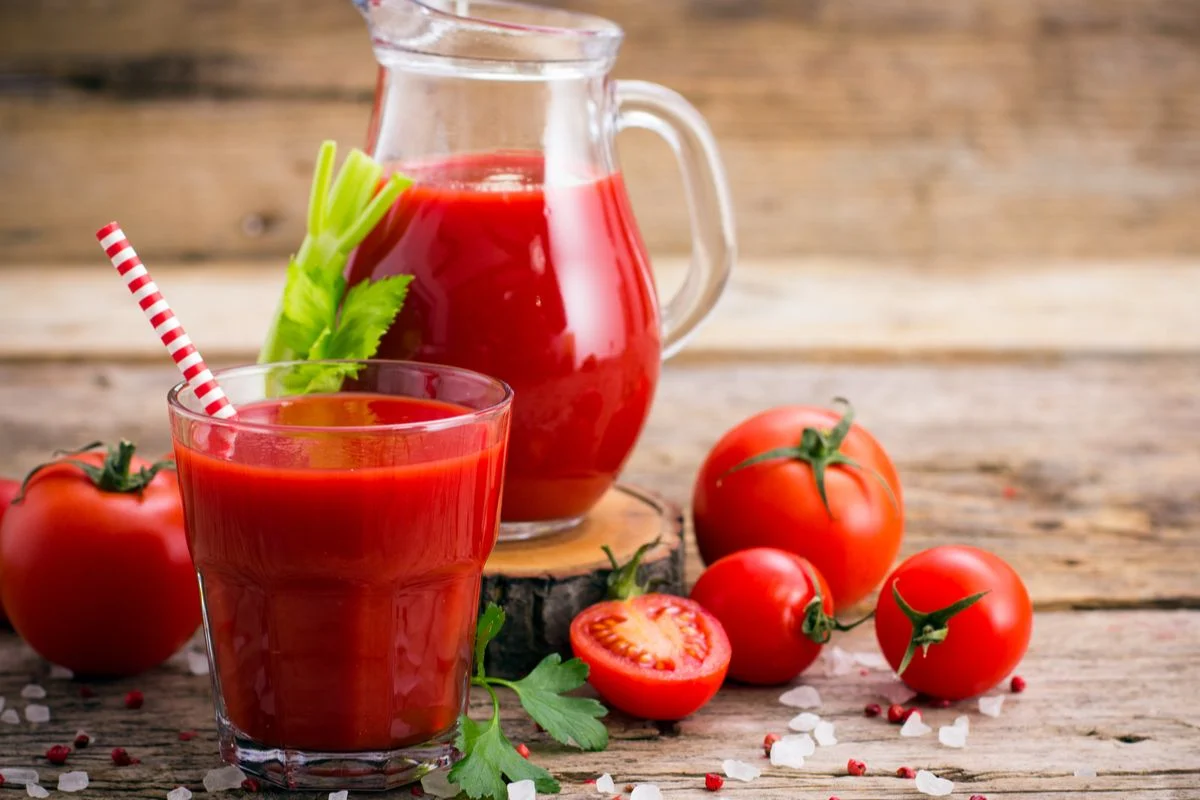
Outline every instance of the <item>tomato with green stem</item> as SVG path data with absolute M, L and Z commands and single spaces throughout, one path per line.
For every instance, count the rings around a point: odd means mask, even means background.
M 99 453 L 100 442 L 33 469 L 6 513 L 0 531 L 0 594 L 14 629 L 44 658 L 83 675 L 120 676 L 136 674 L 158 664 L 180 649 L 200 624 L 199 590 L 186 541 L 180 495 L 170 460 L 151 464 L 135 456 L 134 444 L 124 441 Z
M 791 406 L 772 409 L 751 417 L 725 434 L 708 454 L 697 479 L 693 496 L 693 514 L 697 543 L 706 565 L 734 552 L 754 547 L 776 547 L 808 559 L 828 581 L 835 608 L 844 609 L 868 596 L 886 574 L 899 551 L 903 530 L 903 505 L 900 482 L 894 466 L 879 442 L 864 428 L 854 423 L 854 407 L 839 397 L 844 413 L 822 408 Z
M 719 620 L 691 599 L 651 592 L 636 578 L 642 558 L 658 541 L 640 546 L 628 564 L 620 566 L 609 547 L 603 548 L 613 567 L 607 581 L 609 599 L 588 607 L 574 618 L 569 632 L 573 652 L 589 666 L 588 681 L 609 704 L 633 716 L 658 720 L 676 720 L 694 713 L 714 696 L 726 676 L 730 661 L 730 642 Z
M 969 546 L 953 545 L 932 548 L 906 559 L 885 581 L 876 608 L 876 633 L 882 652 L 907 686 L 927 696 L 952 701 L 979 695 L 994 687 L 1008 676 L 1024 656 L 1031 636 L 1033 608 L 1027 589 L 1013 568 L 993 553 Z
M 792 553 L 772 548 L 751 548 L 723 557 L 707 568 L 693 588 L 690 596 L 718 619 L 727 632 L 732 652 L 728 674 L 730 678 L 746 683 L 768 685 L 788 682 L 809 667 L 816 659 L 834 631 L 849 631 L 870 617 L 848 625 L 840 623 L 833 617 L 834 607 L 827 582 L 810 562 Z

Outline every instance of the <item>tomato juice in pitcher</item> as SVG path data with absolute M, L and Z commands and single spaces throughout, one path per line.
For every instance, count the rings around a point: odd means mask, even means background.
M 518 3 L 487 1 L 360 0 L 381 65 L 367 149 L 379 162 L 416 180 L 349 260 L 349 283 L 403 273 L 414 276 L 404 308 L 381 344 L 378 356 L 452 364 L 501 378 L 514 388 L 513 421 L 502 507 L 502 540 L 534 536 L 575 525 L 610 487 L 636 442 L 650 408 L 663 356 L 675 351 L 711 308 L 724 285 L 734 256 L 732 215 L 723 173 L 710 132 L 700 116 L 681 96 L 653 84 L 610 79 L 621 36 L 618 26 L 596 17 Z M 691 270 L 679 294 L 660 309 L 648 260 L 616 160 L 613 137 L 624 127 L 644 127 L 662 133 L 680 158 L 695 241 Z

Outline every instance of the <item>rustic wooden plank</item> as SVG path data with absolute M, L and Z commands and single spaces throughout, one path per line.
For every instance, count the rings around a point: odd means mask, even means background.
M 913 354 L 932 356 L 1181 353 L 1200 353 L 1200 321 L 1195 298 L 1200 296 L 1200 262 L 1157 262 L 1021 263 L 984 269 L 963 267 L 930 272 L 908 262 L 872 263 L 827 258 L 747 261 L 737 266 L 725 297 L 683 355 L 689 359 L 728 356 L 846 356 Z M 39 266 L 0 270 L 0 359 L 161 358 L 161 349 L 97 250 L 89 266 Z M 207 265 L 152 264 L 156 279 L 209 358 L 247 359 L 256 356 L 280 294 L 284 272 L 282 259 L 272 262 Z M 655 261 L 662 294 L 671 294 L 681 281 L 686 265 L 675 257 Z M 47 274 L 53 276 L 53 291 L 44 291 Z
M 864 422 L 895 456 L 905 490 L 907 524 L 905 553 L 948 541 L 970 542 L 999 553 L 1024 574 L 1038 608 L 1160 606 L 1200 607 L 1200 590 L 1194 566 L 1200 559 L 1200 490 L 1195 479 L 1196 452 L 1200 452 L 1200 404 L 1196 399 L 1200 362 L 1196 357 L 1080 358 L 985 363 L 829 364 L 796 361 L 680 364 L 666 369 L 648 426 L 626 470 L 624 479 L 686 505 L 699 462 L 720 433 L 751 413 L 782 403 L 824 403 L 837 394 L 853 399 Z M 0 364 L 0 473 L 16 474 L 43 460 L 54 449 L 122 436 L 139 440 L 151 454 L 169 448 L 164 395 L 176 378 L 169 364 Z M 688 572 L 694 580 L 700 566 L 692 547 Z
M 1049 255 L 1066 258 L 1200 253 L 1200 136 L 1200 24 L 1189 0 L 979 0 L 821 4 L 771 0 L 592 0 L 562 4 L 604 14 L 622 23 L 629 33 L 617 74 L 658 80 L 687 94 L 711 120 L 729 164 L 745 252 L 761 255 L 807 252 L 954 261 Z M 0 156 L 8 185 L 21 187 L 0 197 L 0 239 L 11 259 L 49 261 L 86 256 L 88 226 L 113 215 L 149 232 L 142 247 L 153 258 L 285 253 L 298 242 L 309 163 L 317 140 L 331 136 L 347 143 L 362 141 L 374 72 L 364 30 L 349 3 L 262 1 L 254 4 L 208 3 L 201 14 L 187 4 L 49 1 L 0 7 L 0 70 L 14 77 L 0 84 Z M 687 247 L 687 226 L 674 165 L 647 135 L 632 134 L 620 148 L 643 228 L 654 249 L 679 252 Z M 172 210 L 162 197 L 187 198 Z M 107 188 L 118 175 L 125 193 Z
M 893 776 L 898 765 L 930 769 L 955 780 L 958 798 L 974 792 L 1004 798 L 1072 798 L 1122 796 L 1137 799 L 1195 798 L 1200 779 L 1200 734 L 1190 709 L 1197 688 L 1194 664 L 1200 656 L 1200 611 L 1039 613 L 1029 654 L 1020 669 L 1030 682 L 1026 694 L 1008 697 L 999 719 L 981 717 L 972 702 L 924 713 L 931 725 L 947 724 L 960 713 L 970 715 L 971 731 L 966 750 L 939 747 L 934 733 L 918 739 L 901 739 L 895 726 L 860 716 L 863 704 L 881 700 L 880 690 L 894 684 L 883 673 L 825 677 L 818 666 L 802 679 L 822 693 L 821 716 L 835 722 L 839 745 L 818 750 L 802 771 L 771 767 L 762 759 L 760 745 L 765 732 L 784 730 L 793 712 L 775 702 L 780 690 L 726 687 L 707 708 L 678 725 L 653 725 L 615 714 L 608 719 L 613 740 L 606 753 L 584 754 L 558 747 L 539 734 L 506 697 L 504 715 L 510 736 L 530 744 L 535 760 L 563 779 L 566 799 L 597 796 L 583 781 L 609 771 L 618 783 L 656 781 L 673 798 L 701 798 L 704 772 L 719 771 L 722 758 L 741 758 L 764 768 L 764 776 L 750 785 L 728 781 L 722 795 L 774 799 L 836 795 L 845 800 L 916 797 L 912 785 Z M 178 660 L 137 678 L 97 685 L 97 699 L 81 701 L 73 683 L 43 679 L 46 666 L 22 648 L 11 634 L 0 634 L 0 693 L 19 706 L 19 689 L 30 679 L 42 679 L 53 715 L 48 724 L 5 727 L 3 765 L 38 767 L 44 785 L 52 787 L 59 771 L 84 768 L 90 775 L 89 797 L 160 796 L 178 784 L 199 791 L 203 773 L 218 764 L 208 679 L 190 675 Z M 49 767 L 41 756 L 49 744 L 69 741 L 80 727 L 98 736 L 97 746 L 74 754 L 66 768 Z M 874 649 L 872 631 L 862 628 L 840 642 L 852 653 Z M 107 754 L 113 746 L 124 746 L 143 763 L 126 769 L 112 767 Z M 122 693 L 136 687 L 146 694 L 146 707 L 135 713 L 121 708 Z M 871 772 L 858 780 L 844 775 L 849 757 L 865 760 Z M 1071 774 L 1079 767 L 1094 767 L 1098 778 L 1076 778 Z M 199 736 L 190 742 L 177 741 L 179 730 L 198 730 Z M 484 698 L 475 697 L 472 714 L 486 713 Z M 316 800 L 324 794 L 287 795 Z

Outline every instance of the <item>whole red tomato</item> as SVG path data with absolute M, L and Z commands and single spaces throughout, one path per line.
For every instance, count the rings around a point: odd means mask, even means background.
M 828 585 L 813 565 L 796 554 L 772 548 L 752 548 L 723 557 L 708 567 L 692 589 L 691 597 L 719 620 L 728 635 L 732 652 L 728 674 L 732 679 L 753 684 L 778 684 L 790 681 L 813 663 L 834 630 L 845 630 L 852 626 L 842 626 L 832 618 L 834 608 Z
M 903 529 L 903 509 L 900 483 L 892 462 L 876 439 L 865 429 L 853 423 L 853 408 L 843 401 L 846 414 L 815 407 L 780 407 L 753 416 L 726 433 L 716 444 L 702 465 L 693 494 L 694 529 L 702 558 L 707 565 L 730 553 L 753 547 L 772 547 L 793 552 L 811 561 L 829 583 L 835 608 L 843 609 L 865 598 L 887 573 L 900 548 Z
M 86 452 L 61 459 L 31 472 L 22 496 L 13 501 L 0 526 L 0 593 L 14 628 L 41 656 L 80 674 L 118 676 L 135 674 L 161 663 L 184 644 L 200 624 L 199 592 L 185 537 L 179 489 L 169 463 L 150 464 L 134 456 L 134 445 L 123 442 L 104 453 Z
M 20 492 L 21 482 L 17 480 L 0 478 L 0 525 L 2 525 L 4 515 L 11 501 Z M 5 612 L 2 602 L 0 602 L 0 624 L 7 622 L 7 618 Z
M 885 657 L 907 686 L 928 696 L 953 701 L 979 695 L 997 685 L 1015 668 L 1027 650 L 1032 628 L 1032 603 L 1022 580 L 1007 563 L 992 553 L 968 546 L 954 545 L 931 548 L 906 559 L 885 581 L 875 612 L 876 635 Z
M 676 720 L 695 712 L 714 696 L 724 679 L 730 662 L 730 643 L 719 621 L 692 600 L 659 593 L 647 593 L 635 576 L 642 557 L 655 543 L 640 547 L 628 565 L 619 566 L 610 550 L 604 548 L 614 568 L 608 580 L 610 600 L 594 604 L 575 617 L 569 630 L 573 653 L 589 666 L 588 682 L 611 705 L 634 716 L 657 720 Z

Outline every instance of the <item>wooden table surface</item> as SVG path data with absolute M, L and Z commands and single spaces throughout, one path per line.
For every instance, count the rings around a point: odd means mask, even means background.
M 972 722 L 967 749 L 947 749 L 933 735 L 901 740 L 896 727 L 860 715 L 892 683 L 885 673 L 828 677 L 817 666 L 800 680 L 821 690 L 821 715 L 836 722 L 839 745 L 818 752 L 801 771 L 768 766 L 759 744 L 767 731 L 783 732 L 793 711 L 777 704 L 778 689 L 725 688 L 707 708 L 676 725 L 658 725 L 612 715 L 609 751 L 585 754 L 559 748 L 506 705 L 512 738 L 529 742 L 535 759 L 563 780 L 565 797 L 597 796 L 583 781 L 609 771 L 619 783 L 655 781 L 669 798 L 703 797 L 703 774 L 736 757 L 765 768 L 753 784 L 728 783 L 722 794 L 750 798 L 906 798 L 919 796 L 912 785 L 893 776 L 897 766 L 923 767 L 956 781 L 955 797 L 1026 798 L 1200 798 L 1200 451 L 1200 322 L 1182 301 L 1172 305 L 1167 283 L 1128 270 L 1105 292 L 1131 298 L 1128 308 L 1099 312 L 1087 303 L 1062 305 L 1069 324 L 1055 327 L 1043 304 L 1012 302 L 1013 317 L 989 334 L 957 306 L 970 294 L 954 275 L 928 278 L 911 297 L 909 321 L 872 324 L 869 304 L 849 338 L 861 347 L 806 346 L 802 336 L 750 352 L 741 347 L 727 310 L 722 312 L 693 352 L 666 368 L 651 419 L 624 479 L 686 504 L 696 467 L 718 434 L 742 418 L 769 405 L 847 396 L 898 462 L 907 500 L 906 554 L 949 540 L 972 543 L 999 552 L 1023 574 L 1038 608 L 1032 647 L 1020 669 L 1029 691 L 1009 696 L 999 719 L 983 718 L 972 701 L 926 714 L 934 726 L 967 712 Z M 48 679 L 45 666 L 8 633 L 0 636 L 0 695 L 19 708 L 21 686 L 34 679 L 46 686 L 53 719 L 47 724 L 0 725 L 0 766 L 37 766 L 50 789 L 61 769 L 47 765 L 41 753 L 83 728 L 99 737 L 97 747 L 74 755 L 69 767 L 87 770 L 93 783 L 81 797 L 162 796 L 176 784 L 199 790 L 202 777 L 217 761 L 208 682 L 176 662 L 136 678 L 98 686 L 95 700 L 82 701 L 73 682 Z M 169 446 L 162 396 L 173 371 L 149 350 L 126 356 L 101 352 L 73 364 L 36 343 L 37 332 L 0 328 L 0 473 L 19 473 L 55 448 L 124 435 L 155 453 Z M 746 325 L 785 328 L 788 285 L 766 267 L 741 273 L 729 301 L 735 307 L 757 296 L 762 314 Z M 1200 283 L 1196 268 L 1178 268 L 1175 287 L 1194 302 Z M 5 319 L 15 316 L 19 270 L 0 287 Z M 849 652 L 873 650 L 872 632 L 860 629 L 839 642 Z M 88 353 L 84 333 L 58 332 L 57 348 Z M 115 769 L 106 753 L 123 745 L 143 763 Z M 120 696 L 135 687 L 147 695 L 142 711 L 123 710 Z M 868 776 L 849 778 L 844 767 L 851 756 L 868 762 Z M 1165 298 L 1161 305 L 1140 302 L 1138 286 Z M 829 276 L 832 304 L 850 289 Z M 237 334 L 232 342 L 217 360 L 238 359 Z M 176 732 L 193 728 L 200 736 L 181 743 Z M 884 354 L 891 335 L 908 344 Z M 892 302 L 885 292 L 873 301 L 880 311 Z M 701 570 L 692 548 L 689 579 Z M 904 283 L 902 269 L 881 280 Z

